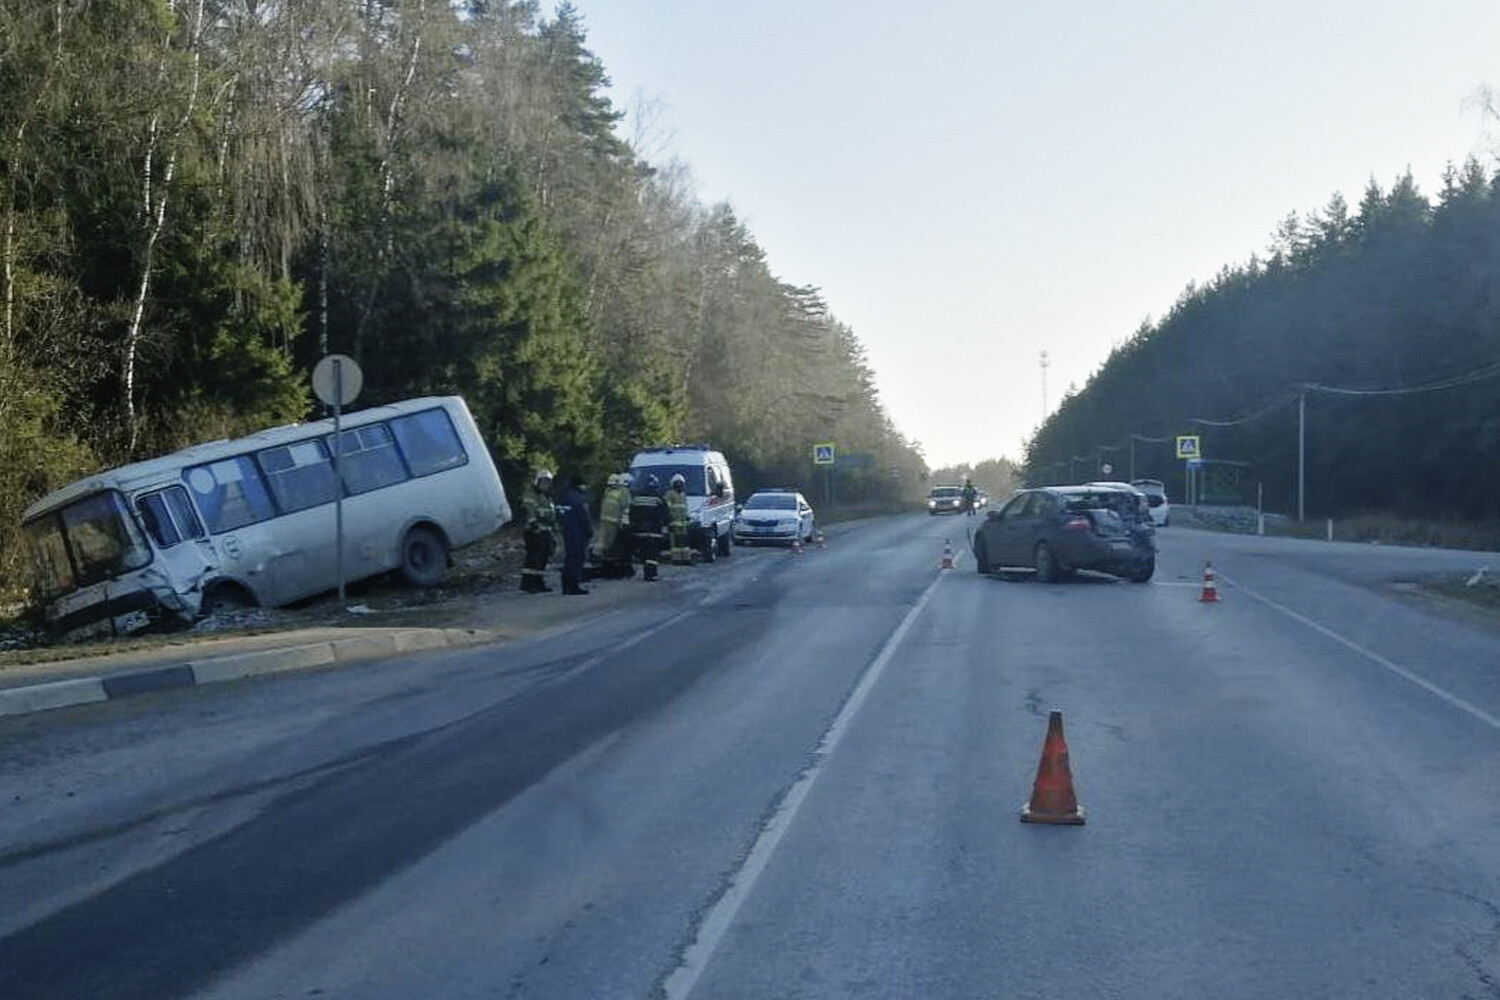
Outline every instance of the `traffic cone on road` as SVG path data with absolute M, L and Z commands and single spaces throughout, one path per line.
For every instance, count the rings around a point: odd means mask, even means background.
M 1084 825 L 1084 809 L 1078 804 L 1073 786 L 1067 746 L 1063 734 L 1062 713 L 1052 710 L 1031 798 L 1021 812 L 1021 822 L 1066 825 Z
M 940 565 L 940 569 L 949 570 L 954 568 L 953 553 L 950 540 L 945 540 L 944 548 L 942 558 Z
M 816 534 L 816 540 L 817 544 L 820 549 L 826 549 L 827 547 L 826 537 L 820 529 Z
M 792 546 L 792 553 L 799 556 L 804 554 L 804 546 L 803 541 L 800 536 L 794 538 Z
M 1203 573 L 1203 583 L 1199 601 L 1205 603 L 1214 603 L 1219 601 L 1216 580 L 1216 574 L 1210 561 L 1206 561 Z

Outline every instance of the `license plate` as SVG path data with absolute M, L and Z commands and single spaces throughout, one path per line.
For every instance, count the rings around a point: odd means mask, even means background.
M 143 610 L 137 610 L 115 617 L 115 628 L 122 633 L 129 633 L 146 627 L 151 623 L 148 614 Z

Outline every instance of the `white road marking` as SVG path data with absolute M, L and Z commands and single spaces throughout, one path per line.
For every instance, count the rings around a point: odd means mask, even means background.
M 950 572 L 942 571 L 922 593 L 867 668 L 856 687 L 820 740 L 814 752 L 815 761 L 788 790 L 738 870 L 731 876 L 728 887 L 706 914 L 693 941 L 684 952 L 680 964 L 663 982 L 666 1000 L 687 1000 L 728 929 L 796 817 L 827 761 L 914 622 L 925 607 L 935 589 Z
M 1238 591 L 1276 610 L 1373 662 L 1496 730 L 1500 732 L 1500 718 L 1449 692 L 1408 669 L 1366 648 L 1323 625 L 1237 582 L 1233 582 L 1221 574 L 1220 578 L 1231 584 Z
M 600 665 L 606 660 L 650 638 L 665 629 L 696 613 L 696 609 L 689 609 L 674 614 L 632 637 L 615 644 L 603 653 L 597 654 L 584 660 L 557 678 L 558 682 L 567 679 Z

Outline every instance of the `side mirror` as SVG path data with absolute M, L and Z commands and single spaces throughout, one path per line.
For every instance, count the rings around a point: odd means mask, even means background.
M 986 519 L 999 519 L 1001 511 L 992 509 L 986 511 Z

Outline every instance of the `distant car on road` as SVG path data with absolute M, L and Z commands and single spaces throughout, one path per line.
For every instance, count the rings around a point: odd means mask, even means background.
M 1150 508 L 1153 524 L 1157 526 L 1167 526 L 1170 519 L 1170 506 L 1163 482 L 1153 479 L 1139 479 L 1133 481 L 1131 485 L 1145 494 Z
M 930 514 L 953 513 L 961 513 L 963 509 L 963 487 L 956 485 L 940 485 L 933 488 L 929 493 L 927 500 L 927 507 Z
M 1016 492 L 1000 510 L 990 510 L 974 535 L 972 545 L 979 573 L 988 573 L 1011 569 L 1030 569 L 1041 581 L 1052 582 L 1077 570 L 1099 571 L 1138 582 L 1148 582 L 1154 574 L 1156 549 L 1154 527 L 1136 517 L 1137 499 L 1131 492 L 1103 486 L 1071 486 L 1029 489 Z
M 762 542 L 777 542 L 791 544 L 800 538 L 805 542 L 813 541 L 815 533 L 815 516 L 812 508 L 800 492 L 782 489 L 760 490 L 750 496 L 736 515 L 734 526 L 734 539 L 739 544 L 752 544 Z
M 1090 487 L 1107 487 L 1129 494 L 1134 500 L 1134 509 L 1130 510 L 1128 506 L 1119 511 L 1127 521 L 1132 517 L 1141 522 L 1150 523 L 1154 526 L 1154 519 L 1152 514 L 1148 495 L 1142 490 L 1130 483 L 1104 481 L 1106 482 L 1091 482 L 1083 485 Z

